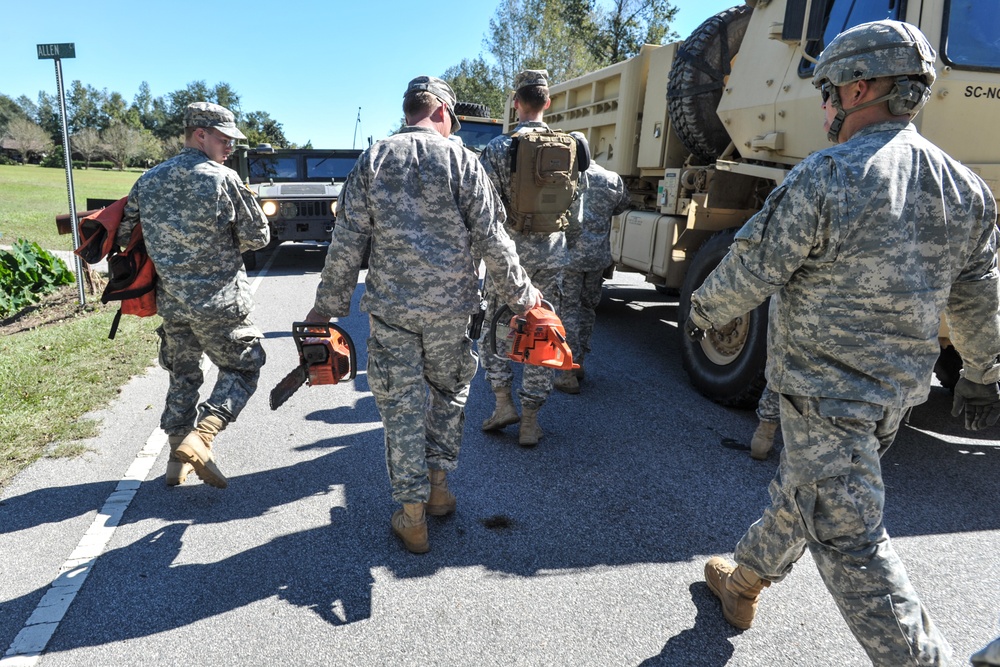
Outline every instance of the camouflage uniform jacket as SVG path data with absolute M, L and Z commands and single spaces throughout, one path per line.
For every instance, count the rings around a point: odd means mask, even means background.
M 267 219 L 253 195 L 241 182 L 236 172 L 210 159 L 199 149 L 187 147 L 178 155 L 149 170 L 139 178 L 130 191 L 116 243 L 125 246 L 136 223 L 141 220 L 147 250 L 159 277 L 157 288 L 157 310 L 163 318 L 194 318 L 230 322 L 242 322 L 252 311 L 253 299 L 240 253 L 265 246 L 270 239 Z
M 569 260 L 567 249 L 565 232 L 555 232 L 548 234 L 523 234 L 508 226 L 507 231 L 515 243 L 522 264 L 532 273 L 539 269 L 557 269 L 566 265 Z M 480 159 L 490 179 L 500 194 L 506 206 L 510 199 L 511 186 L 510 155 L 512 137 L 506 133 L 491 140 L 482 152 Z M 569 228 L 579 227 L 582 219 L 582 205 L 580 189 L 569 212 Z M 535 131 L 549 128 L 544 122 L 538 121 L 521 122 L 514 128 L 513 133 Z
M 762 210 L 739 231 L 730 252 L 692 298 L 692 306 L 709 321 L 720 326 L 774 295 L 770 306 L 768 383 L 782 394 L 858 400 L 886 406 L 907 407 L 926 400 L 933 366 L 940 350 L 937 335 L 942 311 L 947 314 L 953 343 L 963 358 L 966 378 L 983 384 L 1000 379 L 996 202 L 983 180 L 918 134 L 912 125 L 887 120 L 864 127 L 845 143 L 817 152 L 802 161 L 768 198 Z
M 568 267 L 575 271 L 585 272 L 603 270 L 612 264 L 610 244 L 611 217 L 624 212 L 630 203 L 630 193 L 619 175 L 600 166 L 596 161 L 592 161 L 589 168 L 580 176 L 580 186 L 583 197 L 583 218 L 581 227 L 570 227 L 566 233 L 570 259 Z
M 410 317 L 425 321 L 441 314 L 471 314 L 479 308 L 477 267 L 472 257 L 482 257 L 507 303 L 520 305 L 522 311 L 534 301 L 534 291 L 526 274 L 519 264 L 516 248 L 503 229 L 505 214 L 500 199 L 473 153 L 429 128 L 408 126 L 364 151 L 348 177 L 339 199 L 338 217 L 314 306 L 320 313 L 333 317 L 347 316 L 365 248 L 371 238 L 371 252 L 362 309 L 387 321 L 405 323 Z

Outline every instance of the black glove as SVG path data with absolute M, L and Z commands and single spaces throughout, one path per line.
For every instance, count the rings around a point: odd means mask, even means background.
M 1000 389 L 996 383 L 979 384 L 961 377 L 955 386 L 952 416 L 957 417 L 965 410 L 965 428 L 969 430 L 981 430 L 989 426 L 995 425 L 1000 419 Z
M 684 326 L 684 332 L 690 340 L 697 342 L 704 340 L 706 336 L 707 331 L 697 325 L 691 315 L 689 314 Z

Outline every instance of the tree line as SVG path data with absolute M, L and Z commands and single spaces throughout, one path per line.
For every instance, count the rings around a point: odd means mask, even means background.
M 97 89 L 74 79 L 66 91 L 66 114 L 72 152 L 89 166 L 92 161 L 106 159 L 119 169 L 129 166 L 147 166 L 177 154 L 183 146 L 184 113 L 188 104 L 197 101 L 215 102 L 232 110 L 252 146 L 267 142 L 277 147 L 296 147 L 286 139 L 281 124 L 264 111 L 242 112 L 239 95 L 227 82 L 210 86 L 204 81 L 190 82 L 186 87 L 154 98 L 146 81 L 141 84 L 131 104 L 118 92 Z M 0 137 L 6 150 L 18 153 L 22 160 L 37 159 L 46 154 L 45 162 L 62 166 L 62 152 L 52 150 L 63 142 L 58 96 L 41 91 L 36 102 L 24 95 L 14 99 L 0 92 Z
M 447 69 L 442 76 L 455 90 L 458 100 L 488 105 L 494 117 L 501 116 L 516 73 L 525 69 L 548 69 L 550 86 L 635 56 L 644 44 L 664 44 L 678 37 L 670 28 L 678 9 L 665 0 L 500 0 L 483 40 L 483 51 L 476 58 L 466 59 Z
M 515 75 L 523 69 L 548 69 L 551 85 L 635 56 L 644 44 L 663 44 L 678 37 L 669 27 L 678 10 L 667 0 L 500 0 L 483 39 L 483 51 L 474 58 L 464 58 L 441 75 L 454 89 L 459 101 L 488 105 L 494 117 L 501 115 Z M 264 111 L 242 112 L 239 95 L 227 82 L 209 86 L 201 80 L 163 96 L 154 97 L 144 81 L 130 104 L 120 93 L 98 90 L 75 79 L 67 91 L 67 120 L 73 153 L 88 164 L 104 157 L 119 169 L 129 166 L 147 166 L 177 154 L 183 145 L 183 116 L 187 104 L 197 101 L 212 101 L 232 110 L 251 146 L 266 142 L 276 147 L 297 147 L 286 139 L 281 124 Z M 42 155 L 62 143 L 58 97 L 41 91 L 36 102 L 22 95 L 15 100 L 0 93 L 0 138 L 5 148 L 20 152 L 22 157 Z M 55 151 L 49 159 L 62 165 L 61 151 Z

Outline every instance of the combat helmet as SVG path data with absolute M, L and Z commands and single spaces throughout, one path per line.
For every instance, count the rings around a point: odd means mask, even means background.
M 936 53 L 922 32 L 912 24 L 891 20 L 883 20 L 858 25 L 839 34 L 820 54 L 812 82 L 817 89 L 829 84 L 830 102 L 838 112 L 827 133 L 831 141 L 836 141 L 846 116 L 863 108 L 887 101 L 891 114 L 915 117 L 930 96 L 930 88 L 936 77 L 934 66 Z M 875 79 L 882 77 L 894 77 L 896 83 L 886 95 L 846 111 L 842 107 L 836 88 L 854 81 Z

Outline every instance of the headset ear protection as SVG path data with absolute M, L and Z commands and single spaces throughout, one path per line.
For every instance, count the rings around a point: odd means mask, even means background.
M 889 94 L 892 98 L 887 101 L 889 110 L 893 115 L 915 115 L 915 110 L 920 109 L 930 96 L 930 88 L 921 81 L 902 76 L 897 78 L 892 89 Z

